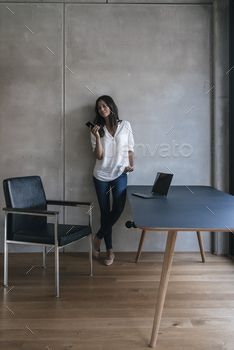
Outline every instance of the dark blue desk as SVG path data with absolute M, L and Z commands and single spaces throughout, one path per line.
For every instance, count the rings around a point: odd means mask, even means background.
M 208 186 L 171 186 L 169 193 L 167 198 L 145 199 L 131 195 L 134 192 L 139 193 L 150 193 L 152 186 L 127 186 L 127 193 L 135 225 L 146 233 L 147 230 L 160 231 L 168 231 L 167 240 L 157 301 L 150 345 L 155 348 L 164 304 L 173 257 L 177 234 L 178 231 L 223 231 L 227 232 L 234 231 L 234 196 L 225 193 Z

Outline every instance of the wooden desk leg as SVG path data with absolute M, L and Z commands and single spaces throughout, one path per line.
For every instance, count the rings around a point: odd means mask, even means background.
M 157 301 L 155 313 L 153 326 L 151 338 L 149 346 L 151 347 L 155 347 L 158 335 L 163 308 L 169 279 L 170 273 L 174 252 L 175 245 L 177 236 L 177 231 L 169 231 L 168 234 L 163 264 L 162 268 L 161 277 L 159 288 Z
M 142 233 L 141 238 L 139 244 L 138 251 L 136 256 L 135 263 L 139 263 L 138 262 L 140 258 L 143 245 L 144 241 L 146 236 L 147 230 L 142 230 Z
M 204 251 L 203 242 L 202 238 L 201 231 L 197 231 L 197 236 L 199 244 L 201 256 L 202 258 L 202 262 L 205 263 L 205 255 Z

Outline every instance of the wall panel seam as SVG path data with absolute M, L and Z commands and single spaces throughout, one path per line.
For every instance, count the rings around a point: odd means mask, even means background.
M 63 175 L 62 174 L 63 182 L 62 186 L 63 188 L 63 200 L 65 200 L 65 184 L 66 168 L 65 170 L 66 162 L 66 145 L 65 143 L 66 139 L 65 130 L 66 126 L 66 122 L 65 115 L 66 117 L 65 100 L 65 4 L 63 4 L 62 9 L 62 37 L 63 35 L 62 42 L 62 48 L 63 56 L 62 61 L 63 59 L 62 66 L 62 86 L 63 84 L 62 91 L 62 121 L 63 119 L 62 126 L 63 130 L 62 131 L 63 149 L 62 153 L 63 153 L 62 157 Z M 63 223 L 65 223 L 65 207 L 63 207 Z

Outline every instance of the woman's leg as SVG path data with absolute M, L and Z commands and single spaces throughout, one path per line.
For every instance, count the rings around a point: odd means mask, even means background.
M 114 212 L 115 216 L 114 220 L 117 221 L 121 215 L 124 209 L 126 200 L 126 196 L 127 178 L 127 174 L 124 173 L 116 179 L 111 182 L 112 192 L 113 197 L 112 212 Z
M 126 174 L 122 174 L 116 179 L 110 182 L 111 187 L 113 196 L 113 201 L 112 208 L 111 212 L 110 212 L 104 216 L 101 227 L 96 236 L 100 239 L 106 237 L 107 241 L 107 247 L 106 245 L 107 250 L 113 249 L 112 248 L 112 246 L 111 235 L 108 234 L 113 225 L 116 223 L 123 211 L 125 204 L 126 198 L 127 176 Z
M 103 224 L 104 226 L 105 218 L 110 212 L 110 183 L 108 182 L 101 181 L 93 177 L 95 187 L 99 204 L 100 210 L 101 215 L 100 216 L 101 228 Z M 112 233 L 112 229 L 111 227 L 108 231 L 107 229 L 106 235 L 104 238 L 107 249 L 111 249 L 112 247 L 111 239 Z M 100 241 L 103 237 L 96 236 Z M 96 242 L 99 243 L 100 246 L 100 242 Z
M 116 221 L 118 220 L 124 210 L 126 199 L 127 175 L 123 173 L 120 177 L 115 180 L 111 182 L 112 193 L 113 197 L 112 210 L 114 214 L 115 212 L 115 217 Z M 113 263 L 114 257 L 112 246 L 112 241 L 111 242 L 111 248 L 107 250 L 107 257 L 105 261 L 103 262 L 107 265 L 109 265 Z M 108 237 L 107 233 L 105 237 L 104 235 L 104 239 Z M 112 235 L 111 238 L 112 239 Z

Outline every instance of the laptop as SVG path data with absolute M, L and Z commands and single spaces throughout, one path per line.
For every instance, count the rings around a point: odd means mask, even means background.
M 140 197 L 146 199 L 151 199 L 163 197 L 167 197 L 167 196 L 170 186 L 173 176 L 173 174 L 164 173 L 158 172 L 156 176 L 156 177 L 151 193 L 147 194 L 139 193 L 132 193 L 132 195 Z

